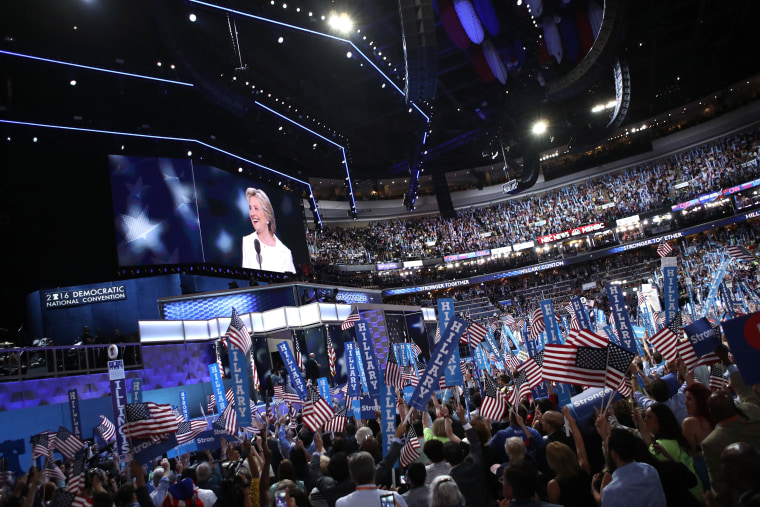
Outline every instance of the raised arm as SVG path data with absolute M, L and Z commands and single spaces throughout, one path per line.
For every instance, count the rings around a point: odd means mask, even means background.
M 583 438 L 575 420 L 572 416 L 569 407 L 566 406 L 562 408 L 562 413 L 565 417 L 570 428 L 573 438 L 580 467 L 587 473 L 591 474 L 590 466 L 587 455 Z

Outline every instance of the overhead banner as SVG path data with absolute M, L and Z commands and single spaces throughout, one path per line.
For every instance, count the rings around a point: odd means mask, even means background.
M 544 236 L 537 238 L 538 244 L 545 244 L 582 235 L 608 228 L 605 223 L 595 223 L 578 227 L 565 231 Z
M 81 416 L 78 393 L 76 388 L 68 390 L 68 397 L 71 416 L 73 433 L 74 435 L 83 440 L 81 425 Z
M 357 371 L 356 356 L 356 350 L 353 342 L 345 342 L 345 355 L 347 367 L 347 381 L 348 385 L 347 389 L 347 393 L 349 397 L 356 399 L 361 396 L 361 386 L 359 378 L 359 372 Z
M 635 342 L 635 338 L 629 315 L 625 307 L 625 303 L 623 294 L 619 285 L 611 284 L 607 284 L 606 289 L 607 294 L 612 310 L 614 317 L 614 323 L 618 331 L 618 336 L 621 346 L 630 352 L 636 354 L 638 353 Z
M 218 413 L 222 414 L 227 405 L 227 402 L 220 370 L 217 363 L 208 364 L 208 368 L 210 373 L 211 382 L 214 393 L 215 401 Z
M 458 317 L 455 317 L 450 320 L 447 328 L 442 332 L 442 336 L 431 355 L 431 359 L 413 394 L 410 406 L 421 410 L 425 410 L 429 399 L 433 391 L 439 389 L 439 380 L 455 348 L 457 348 L 460 339 L 467 326 L 466 322 Z
M 278 344 L 277 347 L 283 361 L 291 379 L 291 384 L 301 400 L 306 399 L 306 389 L 303 378 L 301 377 L 300 370 L 286 340 Z
M 354 328 L 360 353 L 364 368 L 368 388 L 371 399 L 379 401 L 384 377 L 377 360 L 377 355 L 374 348 L 368 322 L 361 317 L 355 324 Z
M 665 317 L 667 323 L 672 322 L 678 311 L 678 295 L 677 272 L 677 257 L 663 257 L 661 260 L 661 266 L 663 273 L 663 293 Z
M 237 347 L 228 345 L 230 372 L 233 383 L 233 396 L 234 400 L 238 426 L 247 427 L 252 425 L 252 419 L 249 407 L 250 402 L 249 381 L 249 377 L 247 373 L 248 362 L 246 359 L 246 354 Z
M 130 451 L 129 444 L 123 429 L 126 421 L 125 414 L 125 407 L 127 399 L 125 373 L 123 360 L 108 361 L 109 379 L 110 383 L 114 425 L 116 430 L 116 445 L 115 452 L 121 459 L 125 459 Z
M 459 348 L 455 347 L 447 364 L 444 374 L 447 386 L 453 386 L 462 385 L 464 381 L 460 366 L 460 359 Z M 437 300 L 439 323 L 440 329 L 445 330 L 449 322 L 454 315 L 454 301 L 450 298 L 442 298 Z

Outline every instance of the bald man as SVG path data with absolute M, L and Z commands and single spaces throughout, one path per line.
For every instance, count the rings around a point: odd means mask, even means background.
M 721 460 L 724 474 L 727 484 L 738 496 L 736 507 L 747 507 L 760 505 L 760 484 L 757 480 L 760 476 L 760 453 L 757 448 L 745 442 L 737 442 L 727 446 L 721 454 Z

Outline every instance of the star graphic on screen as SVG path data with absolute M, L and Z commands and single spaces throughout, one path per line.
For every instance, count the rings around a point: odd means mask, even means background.
M 424 324 L 423 320 L 420 316 L 418 319 L 416 319 L 413 323 L 409 324 L 409 327 L 418 329 L 420 333 L 424 333 Z
M 142 177 L 139 177 L 134 184 L 126 183 L 125 184 L 129 193 L 127 199 L 133 199 L 142 200 L 142 193 L 148 189 L 151 185 L 143 185 Z
M 122 224 L 125 234 L 125 241 L 129 243 L 139 239 L 147 239 L 148 234 L 161 227 L 161 222 L 151 222 L 148 217 L 148 208 L 144 208 L 137 216 L 121 214 Z

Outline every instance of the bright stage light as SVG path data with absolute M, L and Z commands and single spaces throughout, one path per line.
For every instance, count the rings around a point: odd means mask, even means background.
M 547 129 L 547 125 L 545 121 L 541 120 L 540 120 L 533 125 L 532 130 L 533 133 L 539 135 L 545 133 Z
M 195 22 L 197 21 L 197 17 L 195 13 L 190 13 L 188 17 L 190 22 Z
M 353 22 L 350 18 L 347 13 L 342 13 L 339 15 L 336 13 L 331 13 L 328 22 L 329 26 L 333 29 L 341 33 L 347 34 L 353 30 Z

